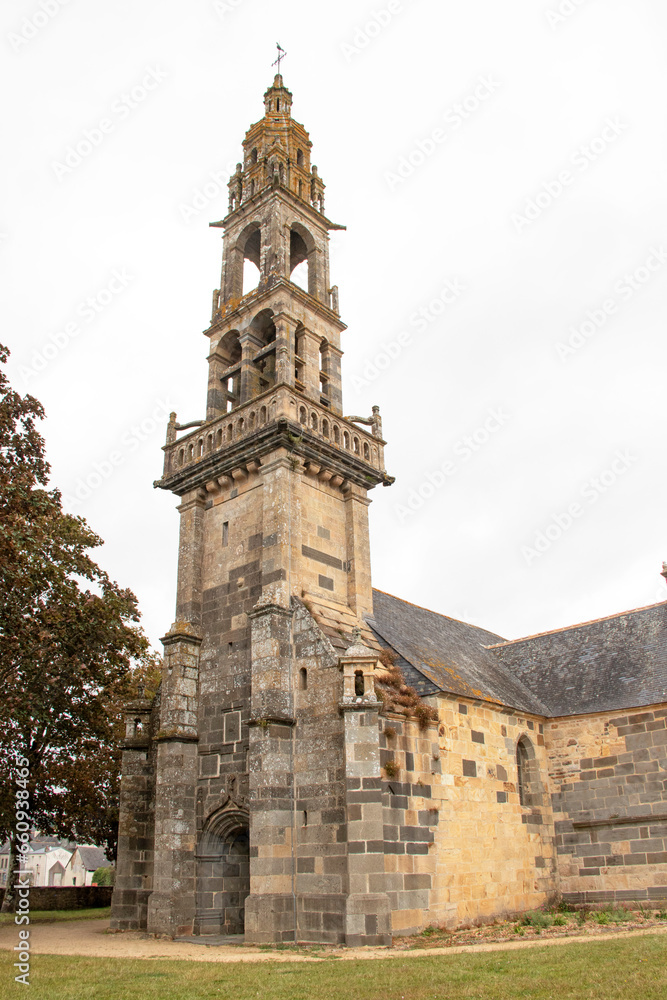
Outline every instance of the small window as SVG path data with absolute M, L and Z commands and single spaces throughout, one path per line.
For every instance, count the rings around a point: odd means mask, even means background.
M 534 751 L 529 741 L 526 737 L 521 737 L 517 744 L 516 756 L 519 800 L 522 806 L 528 806 L 532 804 L 530 792 L 531 780 L 531 772 L 533 765 L 534 755 Z
M 363 673 L 360 669 L 355 672 L 355 696 L 359 697 L 363 697 L 365 690 L 365 685 Z
M 308 682 L 307 673 L 307 668 L 301 668 L 299 672 L 299 686 L 301 690 L 307 690 L 307 680 Z
M 222 531 L 222 544 L 224 548 L 228 545 L 228 541 L 229 523 L 227 522 L 223 522 Z
M 299 149 L 297 152 L 297 165 L 299 166 L 303 166 L 303 151 Z
M 252 164 L 256 164 L 258 160 L 258 153 L 257 148 L 253 148 L 251 152 L 251 158 L 250 156 L 251 162 Z

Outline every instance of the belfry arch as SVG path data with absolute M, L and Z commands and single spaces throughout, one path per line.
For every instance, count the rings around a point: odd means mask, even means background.
M 316 244 L 314 238 L 307 228 L 298 222 L 293 222 L 290 231 L 290 257 L 289 272 L 290 278 L 296 268 L 306 261 L 308 270 L 307 289 L 312 296 L 318 298 L 321 285 L 320 276 L 318 270 L 318 257 Z
M 249 819 L 246 810 L 225 807 L 208 818 L 200 835 L 196 854 L 197 868 L 195 933 L 203 935 L 227 935 L 244 934 L 245 902 L 250 890 L 249 859 Z
M 243 295 L 244 264 L 246 260 L 250 261 L 259 271 L 261 281 L 262 272 L 261 255 L 261 224 L 257 221 L 253 221 L 244 227 L 228 253 L 226 267 L 225 298 L 239 298 Z

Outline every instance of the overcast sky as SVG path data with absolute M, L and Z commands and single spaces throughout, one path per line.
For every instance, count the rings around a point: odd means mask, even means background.
M 245 130 L 263 115 L 262 94 L 273 78 L 277 41 L 287 50 L 282 75 L 294 95 L 293 116 L 311 132 L 312 156 L 326 184 L 326 215 L 348 229 L 331 235 L 332 280 L 338 285 L 344 322 L 344 412 L 362 414 L 380 404 L 393 487 L 372 492 L 373 584 L 408 600 L 512 638 L 649 604 L 667 597 L 659 572 L 667 551 L 664 431 L 667 258 L 666 162 L 667 8 L 657 0 L 400 0 L 327 4 L 254 0 L 14 0 L 0 12 L 4 109 L 0 257 L 4 273 L 1 339 L 11 348 L 10 380 L 42 401 L 49 415 L 43 427 L 55 486 L 105 540 L 97 561 L 138 595 L 146 629 L 155 643 L 173 621 L 178 527 L 177 498 L 154 489 L 169 409 L 184 421 L 204 416 L 211 291 L 219 285 L 221 234 L 207 225 L 227 212 L 226 180 L 240 157 Z

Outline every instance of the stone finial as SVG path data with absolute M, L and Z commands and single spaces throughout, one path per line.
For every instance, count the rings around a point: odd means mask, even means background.
M 353 657 L 358 656 L 367 657 L 371 655 L 371 651 L 364 643 L 362 639 L 362 634 L 361 627 L 358 625 L 354 627 L 352 634 L 352 638 L 350 646 L 347 648 L 344 654 L 345 657 Z

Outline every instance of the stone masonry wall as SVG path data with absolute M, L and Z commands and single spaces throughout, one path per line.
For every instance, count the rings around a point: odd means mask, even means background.
M 432 804 L 439 809 L 434 842 L 434 873 L 427 922 L 455 926 L 538 907 L 557 891 L 553 836 L 553 820 L 548 791 L 548 770 L 542 722 L 537 718 L 497 708 L 482 702 L 442 695 L 438 698 L 440 718 L 438 747 L 440 774 L 433 775 Z M 516 747 L 520 737 L 529 740 L 535 755 L 535 766 L 531 781 L 529 805 L 521 805 L 518 784 Z
M 661 705 L 622 713 L 609 713 L 548 721 L 545 726 L 553 793 L 553 804 L 561 889 L 566 900 L 580 902 L 667 899 L 667 706 Z

